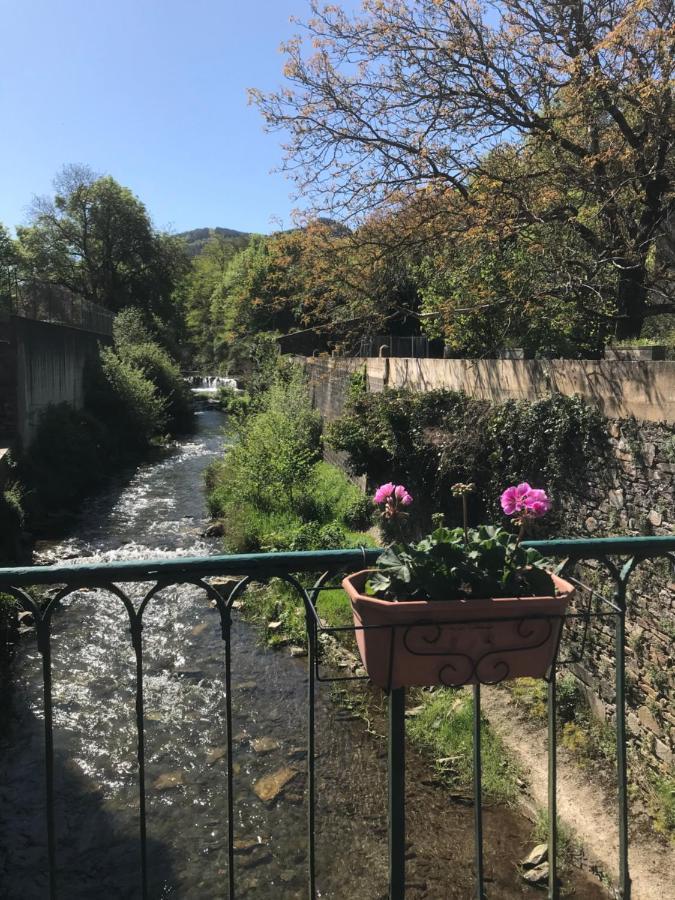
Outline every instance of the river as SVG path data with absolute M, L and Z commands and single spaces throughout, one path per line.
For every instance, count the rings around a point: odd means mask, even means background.
M 134 667 L 126 615 L 119 601 L 95 589 L 72 595 L 55 616 L 53 638 L 59 898 L 139 898 Z M 197 900 L 227 896 L 224 658 L 218 616 L 198 589 L 185 585 L 168 588 L 151 604 L 144 620 L 146 739 L 150 896 Z M 233 628 L 233 704 L 235 747 L 235 817 L 237 898 L 293 899 L 307 897 L 304 776 L 306 660 L 262 647 L 256 629 L 237 616 Z M 199 411 L 197 435 L 174 445 L 164 456 L 119 479 L 86 504 L 69 537 L 40 547 L 40 562 L 85 559 L 105 561 L 218 553 L 218 541 L 202 537 L 207 518 L 202 486 L 204 468 L 222 452 L 224 418 L 218 411 Z M 317 703 L 317 880 L 319 896 L 339 900 L 385 898 L 387 873 L 386 750 L 376 712 L 373 729 L 331 699 L 329 686 L 320 686 Z M 43 777 L 40 659 L 33 640 L 24 639 L 15 658 L 11 687 L 3 689 L 5 729 L 0 736 L 0 899 L 31 900 L 47 896 Z M 450 797 L 426 764 L 411 752 L 408 764 L 408 897 L 466 900 L 472 896 L 473 823 L 470 805 Z M 484 823 L 488 896 L 497 900 L 541 894 L 520 881 L 515 864 L 532 845 L 530 825 L 516 810 L 487 808 Z M 256 780 L 285 768 L 300 770 L 274 803 L 263 803 L 252 789 Z M 574 878 L 575 897 L 600 898 L 604 893 L 582 874 Z M 131 597 L 141 597 L 142 586 L 128 586 Z

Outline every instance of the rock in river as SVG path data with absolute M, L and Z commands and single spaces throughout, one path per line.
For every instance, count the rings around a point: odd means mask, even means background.
M 253 789 L 258 798 L 264 802 L 270 803 L 277 799 L 284 789 L 286 785 L 298 775 L 298 771 L 285 765 L 273 773 L 269 775 L 264 776 L 253 784 Z

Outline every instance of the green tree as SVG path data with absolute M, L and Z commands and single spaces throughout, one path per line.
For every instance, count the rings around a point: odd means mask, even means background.
M 155 231 L 144 204 L 129 190 L 109 176 L 99 177 L 86 167 L 68 166 L 54 179 L 55 196 L 34 199 L 29 225 L 18 229 L 23 275 L 26 281 L 59 285 L 117 312 L 130 304 L 137 306 L 167 322 L 175 318 L 173 293 L 177 283 L 187 270 L 188 261 L 180 239 Z

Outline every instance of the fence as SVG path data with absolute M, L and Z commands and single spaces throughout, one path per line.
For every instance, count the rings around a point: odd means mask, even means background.
M 25 286 L 19 284 L 14 273 L 7 271 L 0 272 L 0 314 L 67 326 L 107 336 L 112 335 L 112 326 L 114 315 L 110 310 L 62 287 L 49 284 Z
M 13 596 L 24 609 L 32 613 L 42 667 L 46 792 L 47 852 L 51 898 L 57 897 L 58 875 L 56 840 L 51 642 L 52 616 L 62 600 L 81 588 L 102 588 L 122 603 L 128 615 L 135 661 L 135 710 L 137 738 L 141 896 L 148 897 L 146 813 L 143 616 L 148 604 L 164 589 L 175 584 L 192 584 L 203 590 L 217 608 L 226 657 L 224 674 L 227 783 L 227 887 L 230 900 L 237 896 L 235 857 L 234 780 L 231 691 L 232 683 L 231 636 L 235 603 L 251 583 L 280 578 L 294 589 L 304 605 L 308 646 L 307 669 L 307 785 L 308 807 L 307 834 L 307 889 L 310 900 L 317 897 L 315 838 L 316 768 L 314 711 L 316 682 L 351 680 L 359 676 L 333 674 L 322 666 L 321 636 L 355 631 L 350 626 L 327 627 L 321 616 L 321 592 L 335 588 L 335 575 L 373 565 L 381 550 L 359 550 L 256 554 L 189 559 L 157 560 L 0 569 L 0 591 Z M 675 537 L 537 541 L 528 543 L 547 555 L 562 560 L 561 570 L 580 587 L 580 602 L 564 615 L 519 617 L 518 628 L 527 631 L 534 620 L 543 620 L 549 630 L 564 623 L 570 635 L 548 675 L 548 757 L 549 793 L 548 816 L 549 873 L 548 897 L 558 898 L 557 844 L 556 667 L 582 658 L 594 620 L 613 623 L 615 639 L 616 751 L 618 784 L 619 862 L 619 897 L 630 900 L 631 890 L 628 857 L 628 793 L 627 788 L 625 651 L 626 597 L 630 576 L 642 561 L 660 557 L 675 559 Z M 405 898 L 405 687 L 389 689 L 389 900 Z M 508 649 L 503 649 L 499 663 L 482 671 L 480 659 L 468 676 L 443 677 L 443 683 L 457 687 L 471 682 L 474 699 L 474 758 L 473 762 L 476 898 L 486 897 L 483 854 L 480 724 L 481 684 L 495 684 L 509 676 Z M 611 598 L 589 588 L 576 576 L 578 563 L 594 559 L 605 566 L 612 584 Z M 459 671 L 450 661 L 458 653 L 434 647 L 427 635 L 428 655 L 436 657 L 442 670 Z M 141 602 L 136 607 L 121 585 L 141 582 L 149 584 Z M 424 622 L 399 626 L 367 626 L 390 629 L 393 648 L 397 629 L 429 628 Z M 227 590 L 208 579 L 225 575 L 236 577 Z M 59 590 L 44 601 L 39 600 L 43 586 L 59 586 Z M 322 573 L 311 588 L 302 583 L 311 572 Z

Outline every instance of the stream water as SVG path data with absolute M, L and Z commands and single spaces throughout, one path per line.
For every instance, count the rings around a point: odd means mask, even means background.
M 135 759 L 134 666 L 126 615 L 119 600 L 92 589 L 72 595 L 55 616 L 53 637 L 58 859 L 58 896 L 67 900 L 139 897 L 138 803 Z M 225 897 L 227 876 L 225 748 L 224 655 L 217 615 L 198 588 L 179 586 L 166 589 L 151 604 L 144 619 L 146 738 L 150 896 L 195 899 Z M 306 661 L 262 646 L 255 628 L 237 617 L 233 629 L 233 699 L 235 747 L 235 815 L 237 898 L 306 898 L 306 800 L 304 796 Z M 146 464 L 87 503 L 69 538 L 41 548 L 41 562 L 83 558 L 99 561 L 218 553 L 218 542 L 201 537 L 207 520 L 201 480 L 205 466 L 223 451 L 223 417 L 218 411 L 200 411 L 197 435 L 176 445 L 163 459 Z M 386 897 L 387 855 L 386 784 L 386 743 L 361 721 L 331 699 L 329 688 L 321 687 L 317 702 L 317 883 L 321 898 L 377 900 Z M 15 659 L 11 685 L 4 688 L 4 728 L 0 736 L 0 899 L 28 900 L 47 897 L 40 660 L 33 639 L 24 639 Z M 408 897 L 468 899 L 473 896 L 473 810 L 435 780 L 428 765 L 411 753 L 408 762 Z M 488 896 L 494 900 L 541 894 L 521 882 L 515 866 L 532 845 L 530 824 L 512 809 L 487 808 L 484 823 Z M 265 804 L 253 791 L 254 782 L 283 768 L 298 771 L 276 800 Z M 604 897 L 598 886 L 579 873 L 570 885 L 576 897 Z M 141 597 L 143 586 L 128 586 L 131 597 Z

